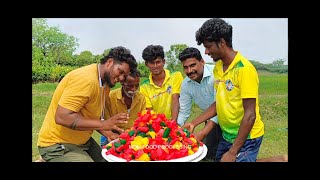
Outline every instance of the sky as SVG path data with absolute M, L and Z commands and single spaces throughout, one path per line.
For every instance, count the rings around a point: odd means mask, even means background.
M 163 46 L 165 52 L 169 50 L 171 45 L 178 44 L 185 44 L 190 47 L 194 47 L 199 49 L 203 58 L 207 62 L 213 62 L 211 58 L 204 53 L 205 49 L 202 44 L 198 46 L 195 39 L 195 32 L 201 27 L 204 22 L 211 18 L 47 18 L 47 22 L 49 26 L 58 26 L 62 32 L 78 38 L 79 46 L 75 52 L 77 54 L 87 49 L 95 55 L 101 54 L 107 49 L 118 46 L 123 46 L 129 49 L 137 60 L 142 62 L 142 52 L 145 47 L 149 45 L 159 45 Z M 243 56 L 250 60 L 254 60 L 266 64 L 279 59 L 284 59 L 286 64 L 288 64 L 288 18 L 222 18 L 227 22 L 233 26 L 233 49 L 240 52 Z

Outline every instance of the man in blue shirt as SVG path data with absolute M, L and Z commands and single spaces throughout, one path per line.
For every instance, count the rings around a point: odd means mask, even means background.
M 188 118 L 189 118 L 193 100 L 199 107 L 204 112 L 215 100 L 215 94 L 213 86 L 214 81 L 213 76 L 213 71 L 214 65 L 209 65 L 205 63 L 203 59 L 199 50 L 195 48 L 190 47 L 183 50 L 179 55 L 179 59 L 182 63 L 185 73 L 188 77 L 185 78 L 182 83 L 179 101 L 180 103 L 180 107 L 177 121 L 180 126 L 183 126 Z M 206 126 L 203 128 L 210 128 L 207 126 L 215 126 L 206 137 L 203 141 L 206 145 L 208 149 L 206 159 L 214 160 L 217 148 L 221 134 L 220 128 L 218 124 L 217 116 L 216 116 L 206 122 Z M 204 137 L 200 133 L 195 136 L 201 141 Z

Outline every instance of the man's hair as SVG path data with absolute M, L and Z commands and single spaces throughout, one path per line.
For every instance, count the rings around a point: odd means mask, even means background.
M 196 58 L 199 62 L 202 58 L 200 51 L 197 48 L 189 47 L 185 49 L 179 54 L 179 60 L 182 62 L 189 58 Z
M 144 62 L 149 62 L 154 60 L 158 58 L 159 57 L 161 57 L 161 59 L 164 59 L 164 54 L 163 47 L 159 45 L 150 45 L 148 46 L 144 49 L 142 53 L 142 58 L 146 61 Z
M 223 38 L 226 42 L 226 44 L 227 46 L 232 48 L 232 26 L 224 21 L 224 20 L 216 18 L 214 18 L 206 21 L 202 26 L 196 33 L 196 40 L 198 45 L 200 45 L 205 41 L 212 42 L 216 42 L 216 44 Z
M 128 64 L 130 68 L 130 71 L 137 68 L 137 64 L 136 60 L 132 54 L 131 54 L 130 50 L 124 47 L 120 46 L 116 47 L 111 49 L 107 55 L 105 56 L 100 60 L 101 64 L 103 64 L 110 58 L 112 58 L 113 59 L 115 63 L 120 64 L 124 62 Z
M 140 77 L 141 75 L 138 69 L 136 68 L 134 69 L 132 69 L 129 74 L 129 76 L 136 78 L 136 77 Z

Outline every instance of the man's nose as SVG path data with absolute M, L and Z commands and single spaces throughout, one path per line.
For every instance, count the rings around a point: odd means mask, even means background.
M 119 77 L 119 81 L 122 82 L 124 82 L 126 78 L 125 77 L 124 75 L 120 75 Z

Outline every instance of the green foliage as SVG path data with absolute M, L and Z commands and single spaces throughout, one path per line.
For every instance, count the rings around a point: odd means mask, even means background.
M 107 49 L 104 51 L 102 55 L 105 56 L 107 56 L 109 53 L 111 49 L 110 47 L 109 49 Z
M 59 81 L 69 72 L 75 69 L 77 67 L 67 66 L 62 66 L 58 65 L 54 67 L 51 72 L 50 79 L 51 82 L 55 82 Z
M 179 55 L 184 49 L 188 47 L 186 44 L 175 44 L 170 46 L 170 50 L 165 53 L 166 56 L 165 57 L 167 66 L 166 68 L 172 72 L 175 71 L 180 71 L 182 70 L 182 66 L 179 59 Z
M 264 70 L 277 73 L 288 73 L 288 65 L 284 65 L 285 60 L 281 59 L 279 59 L 274 61 L 270 64 L 263 64 L 259 62 L 252 60 L 249 61 L 254 65 L 257 70 Z
M 32 82 L 42 81 L 46 81 L 50 79 L 51 70 L 58 65 L 67 65 L 65 66 L 75 65 L 73 55 L 72 55 L 75 50 L 79 45 L 77 41 L 79 40 L 72 36 L 70 36 L 64 33 L 57 27 L 51 27 L 47 25 L 47 20 L 40 18 L 32 18 L 32 55 L 33 75 Z M 44 67 L 38 67 L 42 65 Z
M 69 72 L 78 67 L 70 66 L 62 66 L 58 65 L 48 66 L 34 65 L 32 68 L 32 83 L 43 82 L 55 82 L 59 81 Z
M 94 58 L 94 62 L 96 63 L 100 63 L 102 58 L 105 56 L 101 55 L 96 55 Z
M 90 64 L 95 63 L 95 59 L 96 61 L 95 56 L 89 51 L 87 50 L 82 52 L 81 51 L 80 56 L 79 54 L 76 58 L 76 65 L 80 67 L 81 66 L 89 65 Z
M 137 67 L 140 72 L 142 78 L 143 77 L 149 77 L 150 71 L 148 67 L 146 66 L 144 62 L 138 62 L 137 64 L 139 65 Z

